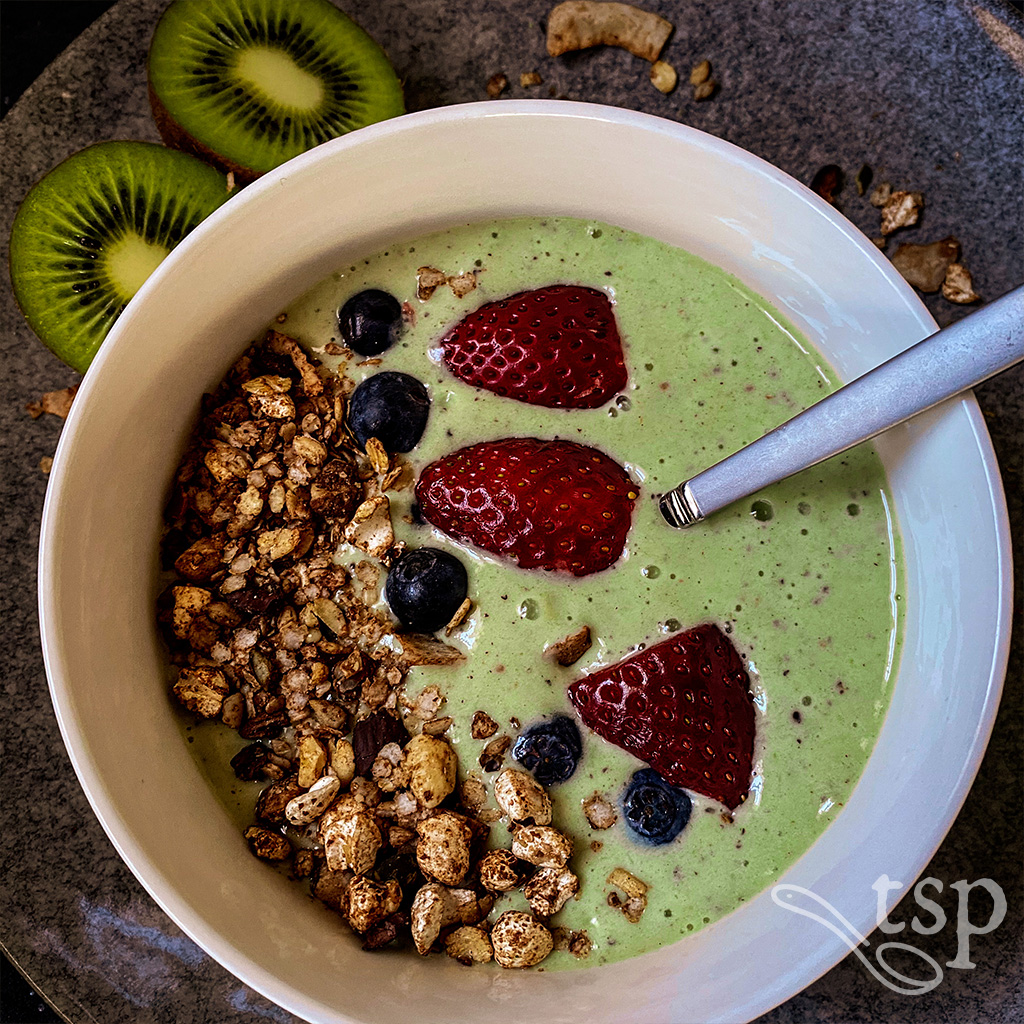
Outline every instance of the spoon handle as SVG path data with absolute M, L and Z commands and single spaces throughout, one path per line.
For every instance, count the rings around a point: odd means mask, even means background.
M 1024 285 L 934 334 L 848 384 L 727 458 L 659 497 L 662 515 L 671 526 L 688 527 L 735 501 L 842 452 L 914 416 L 1024 360 Z

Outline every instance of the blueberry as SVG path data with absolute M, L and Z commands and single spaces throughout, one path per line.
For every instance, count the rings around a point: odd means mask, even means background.
M 685 791 L 666 782 L 657 772 L 650 768 L 645 768 L 636 772 L 630 779 L 623 801 L 624 814 L 627 826 L 638 836 L 652 845 L 660 845 L 670 842 L 683 830 L 690 818 L 692 807 L 691 799 Z
M 396 341 L 402 325 L 402 310 L 398 300 L 388 293 L 377 289 L 368 289 L 354 295 L 345 302 L 338 313 L 339 328 L 344 341 L 354 351 L 365 356 L 375 356 L 386 350 Z
M 395 562 L 388 574 L 385 586 L 385 597 L 392 611 L 407 629 L 419 632 L 432 632 L 446 625 L 466 598 L 468 587 L 467 573 L 461 562 L 449 553 L 439 549 L 423 547 L 404 552 Z
M 557 715 L 528 728 L 517 740 L 512 751 L 513 758 L 534 775 L 535 779 L 543 785 L 549 785 L 567 780 L 575 771 L 582 753 L 582 742 L 579 728 L 573 719 L 564 715 Z
M 430 408 L 430 400 L 425 386 L 414 377 L 400 372 L 386 371 L 377 373 L 363 381 L 355 390 L 350 399 L 348 417 L 349 427 L 360 445 L 364 446 L 371 437 L 376 437 L 388 452 L 408 452 L 419 442 L 425 428 Z

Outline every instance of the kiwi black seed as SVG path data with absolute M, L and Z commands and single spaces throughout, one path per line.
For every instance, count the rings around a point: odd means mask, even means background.
M 10 252 L 11 277 L 17 300 L 32 329 L 55 354 L 77 370 L 84 373 L 111 326 L 137 290 L 170 250 L 229 196 L 223 175 L 195 158 L 155 144 L 125 141 L 101 143 L 76 153 L 48 173 L 29 192 L 18 211 L 12 229 Z
M 150 102 L 164 142 L 204 158 L 244 183 L 319 144 L 364 126 L 405 112 L 401 85 L 384 52 L 363 30 L 327 0 L 173 0 L 154 31 L 148 61 Z

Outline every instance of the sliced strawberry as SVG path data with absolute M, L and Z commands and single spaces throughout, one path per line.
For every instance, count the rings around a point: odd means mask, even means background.
M 585 724 L 604 738 L 646 762 L 672 784 L 701 793 L 734 809 L 746 799 L 751 780 L 755 724 L 749 679 L 740 656 L 726 635 L 715 624 L 704 624 L 675 635 L 608 668 L 593 673 L 570 685 L 567 692 Z
M 603 291 L 571 285 L 554 285 L 486 303 L 457 324 L 441 340 L 445 362 L 451 372 L 470 385 L 525 402 L 546 407 L 595 408 L 604 404 L 625 387 L 627 378 L 622 346 L 610 300 Z
M 599 450 L 571 442 L 515 438 L 470 445 L 438 460 L 422 470 L 415 492 L 423 517 L 451 537 L 475 545 L 526 568 L 560 571 L 582 576 L 610 567 L 622 553 L 639 489 L 617 463 Z

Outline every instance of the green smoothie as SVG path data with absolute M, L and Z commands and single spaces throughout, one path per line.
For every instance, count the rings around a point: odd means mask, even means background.
M 551 788 L 555 826 L 574 836 L 581 893 L 553 922 L 589 933 L 595 951 L 584 961 L 562 953 L 544 962 L 548 971 L 621 960 L 693 934 L 769 886 L 839 814 L 870 754 L 887 708 L 899 649 L 903 577 L 898 536 L 882 464 L 873 449 L 865 445 L 739 503 L 691 531 L 673 531 L 661 518 L 654 498 L 820 399 L 837 384 L 833 371 L 781 315 L 730 275 L 684 251 L 615 227 L 569 219 L 519 219 L 463 226 L 400 244 L 341 269 L 287 309 L 283 329 L 307 345 L 329 366 L 341 362 L 321 350 L 337 337 L 336 311 L 347 298 L 368 287 L 385 289 L 415 312 L 400 341 L 373 366 L 343 365 L 357 379 L 381 369 L 406 371 L 427 384 L 433 401 L 426 433 L 410 457 L 416 469 L 466 444 L 512 436 L 567 439 L 598 447 L 624 465 L 641 487 L 626 553 L 610 570 L 577 580 L 523 571 L 453 543 L 431 527 L 411 525 L 412 490 L 391 493 L 395 529 L 410 546 L 443 546 L 467 565 L 474 610 L 450 641 L 468 654 L 460 667 L 413 669 L 406 686 L 411 694 L 430 682 L 443 688 L 463 771 L 491 780 L 477 765 L 485 741 L 471 739 L 468 726 L 475 710 L 485 710 L 510 735 L 552 712 L 573 713 L 565 693 L 568 682 L 681 628 L 712 620 L 726 630 L 748 664 L 758 716 L 754 782 L 747 802 L 728 821 L 723 807 L 696 794 L 691 822 L 676 840 L 660 848 L 641 845 L 620 820 L 608 830 L 592 830 L 580 803 L 597 791 L 616 804 L 639 761 L 583 728 L 584 757 L 572 780 Z M 472 389 L 446 372 L 436 346 L 445 329 L 484 301 L 563 281 L 604 289 L 613 300 L 629 373 L 627 389 L 604 409 L 546 410 Z M 609 872 L 622 866 L 650 885 L 648 908 L 635 925 L 607 903 Z M 461 298 L 442 285 L 426 300 L 417 299 L 417 269 L 426 266 L 476 277 L 477 288 Z M 595 643 L 578 664 L 564 669 L 543 656 L 543 649 L 587 623 Z

